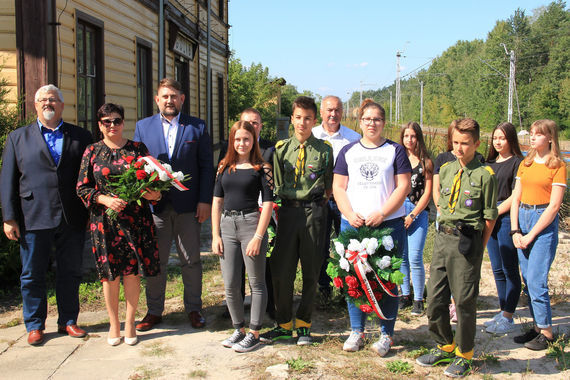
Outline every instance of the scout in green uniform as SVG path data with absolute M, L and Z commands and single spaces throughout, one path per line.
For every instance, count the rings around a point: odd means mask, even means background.
M 312 136 L 312 128 L 316 122 L 317 109 L 314 100 L 308 97 L 298 97 L 293 104 L 293 112 L 291 119 L 295 132 L 293 137 L 276 143 L 274 155 L 274 173 L 275 195 L 281 199 L 282 205 L 278 213 L 278 223 L 276 241 L 270 264 L 273 280 L 277 327 L 260 336 L 261 340 L 266 342 L 292 338 L 293 320 L 293 294 L 297 265 L 301 261 L 303 285 L 301 302 L 297 310 L 295 324 L 298 338 L 297 345 L 307 345 L 312 342 L 310 334 L 311 317 L 320 269 L 323 258 L 321 252 L 324 244 L 327 213 L 326 202 L 332 191 L 333 150 L 329 143 Z
M 443 374 L 453 377 L 461 377 L 470 372 L 476 329 L 476 304 L 479 291 L 480 270 L 484 248 L 492 231 L 498 212 L 496 205 L 497 191 L 497 181 L 491 168 L 483 165 L 474 156 L 479 143 L 479 125 L 475 120 L 467 118 L 455 121 L 452 139 L 456 161 L 445 163 L 440 170 L 440 197 L 438 205 L 441 211 L 439 218 L 439 226 L 435 239 L 428 286 L 428 310 L 429 330 L 438 346 L 429 353 L 418 358 L 417 363 L 423 366 L 433 366 L 444 363 L 451 363 Z M 451 328 L 448 310 L 449 300 L 452 293 L 455 300 L 458 320 L 455 338 Z

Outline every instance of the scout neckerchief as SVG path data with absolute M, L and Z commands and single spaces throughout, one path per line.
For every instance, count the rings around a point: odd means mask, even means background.
M 298 182 L 299 182 L 301 177 L 305 174 L 305 165 L 306 159 L 305 148 L 304 144 L 300 144 L 299 147 L 299 151 L 295 167 L 295 181 L 294 186 L 295 188 Z
M 449 210 L 453 215 L 459 196 L 460 189 L 461 183 L 461 176 L 463 172 L 463 168 L 461 168 L 456 174 L 454 177 L 453 182 L 451 193 L 451 196 L 449 200 Z

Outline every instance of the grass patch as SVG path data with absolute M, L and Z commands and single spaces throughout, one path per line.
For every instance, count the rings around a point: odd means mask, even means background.
M 156 378 L 162 375 L 163 374 L 161 369 L 156 368 L 154 369 L 148 368 L 144 366 L 140 366 L 135 369 L 135 373 L 129 376 L 128 380 L 148 380 Z
M 21 318 L 15 318 L 11 320 L 10 321 L 3 324 L 0 324 L 0 329 L 8 328 L 16 326 L 22 323 L 23 322 Z
M 207 376 L 207 371 L 203 370 L 192 370 L 188 375 L 189 378 L 206 378 Z
M 478 360 L 485 362 L 486 364 L 495 365 L 499 363 L 499 359 L 498 358 L 494 353 L 487 352 L 483 352 L 479 355 Z
M 405 352 L 404 355 L 406 358 L 415 359 L 421 356 L 429 353 L 429 349 L 423 346 L 420 346 L 420 348 L 413 350 Z
M 162 342 L 158 341 L 147 345 L 145 345 L 143 350 L 142 351 L 142 355 L 147 356 L 163 357 L 168 355 L 174 352 L 173 348 L 170 347 L 165 345 Z
M 415 371 L 414 370 L 411 364 L 408 362 L 401 360 L 395 360 L 388 362 L 386 365 L 387 368 L 391 373 L 403 375 L 407 375 L 411 374 Z
M 305 373 L 309 371 L 314 367 L 312 362 L 299 357 L 300 358 L 290 359 L 286 361 L 286 362 L 292 370 L 293 370 L 300 373 Z
M 557 340 L 549 345 L 546 356 L 555 358 L 557 364 L 557 368 L 562 371 L 564 371 L 570 368 L 570 352 L 566 352 L 565 348 L 567 347 L 570 340 L 564 333 L 556 339 Z

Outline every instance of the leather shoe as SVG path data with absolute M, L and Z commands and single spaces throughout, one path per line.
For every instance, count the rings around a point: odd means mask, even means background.
M 29 345 L 39 345 L 43 343 L 44 343 L 44 334 L 43 330 L 33 330 L 29 332 L 29 333 L 27 341 Z
M 189 314 L 189 318 L 191 322 L 192 327 L 195 328 L 202 328 L 205 326 L 206 322 L 200 312 L 196 311 L 191 311 Z
M 162 322 L 162 318 L 163 317 L 150 314 L 147 314 L 141 321 L 140 323 L 135 326 L 135 327 L 137 331 L 147 331 L 151 329 L 157 324 L 161 322 Z
M 63 334 L 69 335 L 70 337 L 79 338 L 85 337 L 87 334 L 87 332 L 79 327 L 75 324 L 65 326 L 59 325 L 58 328 L 58 333 Z

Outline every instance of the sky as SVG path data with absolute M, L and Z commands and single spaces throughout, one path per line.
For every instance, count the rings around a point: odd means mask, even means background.
M 322 96 L 333 94 L 346 100 L 352 92 L 357 91 L 382 88 L 393 83 L 396 77 L 396 52 L 401 51 L 401 77 L 438 56 L 459 40 L 485 39 L 498 20 L 506 20 L 520 7 L 530 16 L 536 8 L 548 5 L 550 1 L 526 0 L 501 0 L 407 1 L 357 0 L 352 2 L 336 0 L 229 0 L 230 48 L 245 66 L 258 62 L 268 68 L 271 77 L 282 77 L 300 91 L 309 90 Z

